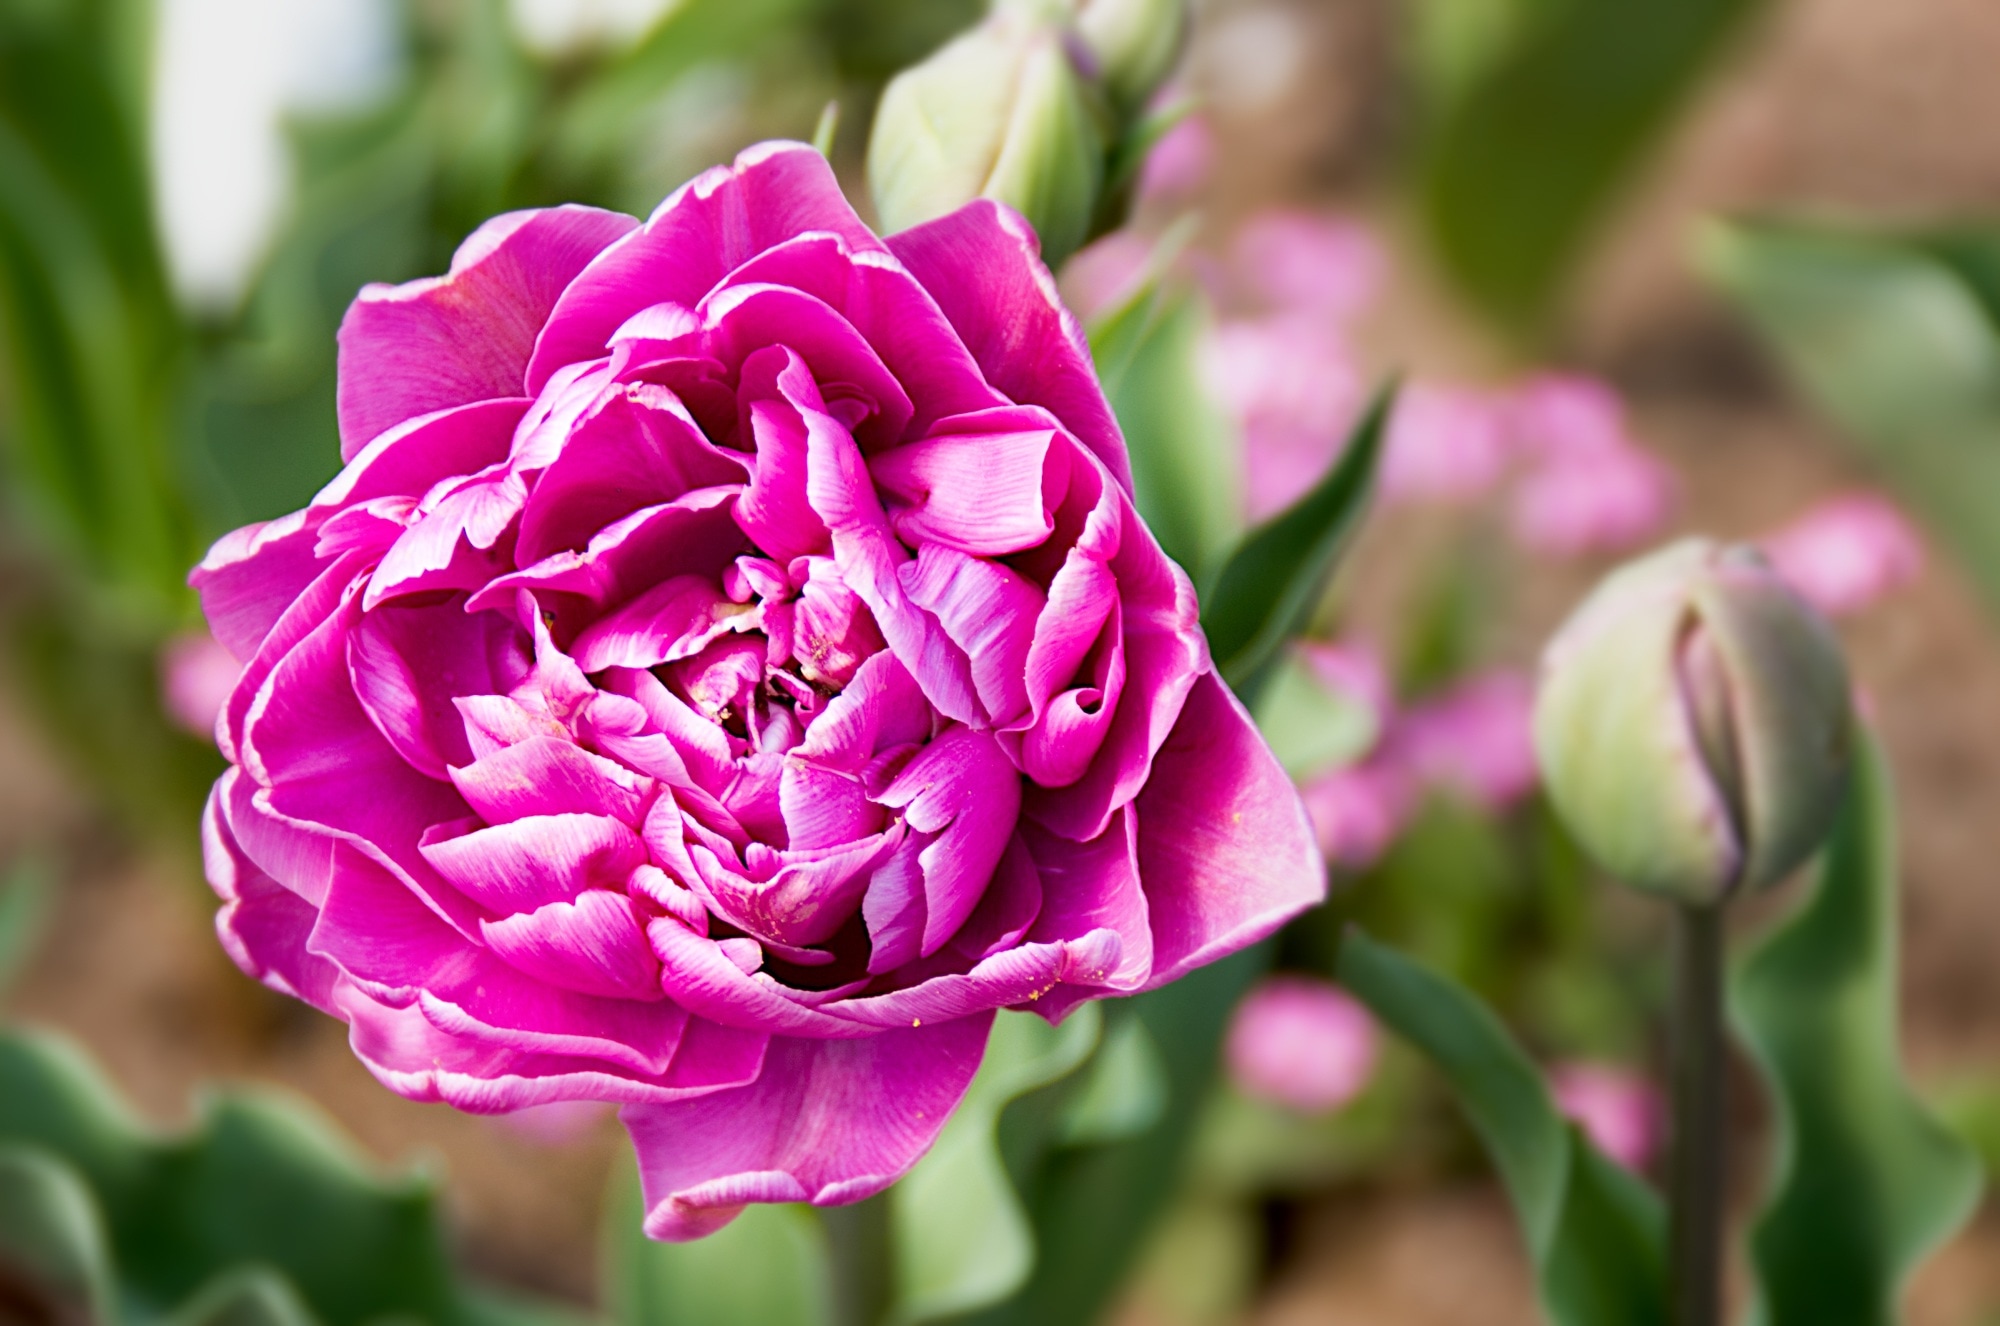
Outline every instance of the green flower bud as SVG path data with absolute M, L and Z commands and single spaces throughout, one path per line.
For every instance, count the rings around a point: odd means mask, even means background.
M 1534 722 L 1536 747 L 1550 799 L 1584 848 L 1612 873 L 1633 886 L 1701 906 L 1777 880 L 1801 863 L 1824 839 L 1844 793 L 1852 723 L 1846 668 L 1832 631 L 1752 549 L 1689 539 L 1629 564 L 1610 575 L 1573 614 L 1545 651 Z
M 1180 53 L 1188 26 L 1187 0 L 1084 0 L 1076 19 L 1078 31 L 1096 59 L 1107 95 L 1115 109 L 1123 116 L 1133 116 L 1170 73 Z
M 883 231 L 891 232 L 934 219 L 980 196 L 1012 205 L 1036 228 L 1047 264 L 1056 266 L 1085 240 L 1102 185 L 1106 149 L 1101 96 L 1078 64 L 1074 34 L 1034 5 L 1002 5 L 983 22 L 892 80 L 885 90 L 873 126 L 868 153 L 868 176 Z

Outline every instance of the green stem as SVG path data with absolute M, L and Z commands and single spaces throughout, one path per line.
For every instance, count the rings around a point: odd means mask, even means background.
M 886 1192 L 851 1205 L 825 1208 L 820 1212 L 828 1238 L 832 1274 L 833 1326 L 879 1326 L 887 1317 L 892 1289 L 891 1278 L 888 1196 Z
M 1671 1030 L 1673 1139 L 1670 1176 L 1670 1265 L 1673 1326 L 1718 1326 L 1722 1319 L 1721 1291 L 1725 1213 L 1726 1057 L 1723 1027 L 1723 907 L 1682 905 L 1677 910 L 1674 962 L 1674 1016 Z

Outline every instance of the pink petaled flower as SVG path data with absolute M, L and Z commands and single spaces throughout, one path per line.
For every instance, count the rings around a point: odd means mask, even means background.
M 1496 813 L 1509 808 L 1533 791 L 1540 778 L 1532 737 L 1533 684 L 1526 676 L 1508 669 L 1496 669 L 1461 679 L 1449 688 L 1406 708 L 1390 736 L 1391 756 L 1423 782 L 1455 791 L 1483 810 Z
M 1138 191 L 1143 202 L 1183 202 L 1199 193 L 1206 183 L 1212 167 L 1215 148 L 1213 132 L 1200 114 L 1188 114 L 1153 145 L 1141 170 Z
M 1919 576 L 1924 560 L 1921 541 L 1912 526 L 1890 502 L 1874 494 L 1854 493 L 1824 502 L 1759 542 L 1777 571 L 1808 601 L 1830 616 L 1856 612 Z
M 243 665 L 206 631 L 191 631 L 172 638 L 162 647 L 160 658 L 162 709 L 177 726 L 193 735 L 208 739 L 214 738 L 217 719 L 243 671 Z
M 1374 1020 L 1356 1000 L 1326 982 L 1302 976 L 1282 975 L 1265 979 L 1238 1004 L 1227 1035 L 1225 1054 L 1234 1085 L 1246 1096 L 1275 1103 L 1302 1114 L 1325 1114 L 1349 1102 L 1368 1084 L 1378 1055 Z
M 1368 758 L 1311 779 L 1301 790 L 1321 850 L 1329 862 L 1350 870 L 1362 870 L 1377 861 L 1403 830 L 1417 806 L 1420 789 L 1390 748 L 1380 748 Z
M 1551 1089 L 1559 1111 L 1578 1125 L 1602 1153 L 1630 1170 L 1644 1170 L 1656 1153 L 1665 1132 L 1665 1111 L 1657 1090 L 1644 1078 L 1615 1066 L 1587 1063 L 1559 1066 L 1551 1072 Z
M 1217 326 L 1204 345 L 1199 365 L 1204 384 L 1244 430 L 1247 517 L 1256 522 L 1284 509 L 1312 487 L 1339 453 L 1364 403 L 1366 385 L 1341 334 L 1324 320 L 1279 316 L 1226 322 Z
M 1657 535 L 1672 514 L 1676 485 L 1668 467 L 1636 442 L 1627 431 L 1622 403 L 1611 388 L 1595 379 L 1550 375 L 1530 383 L 1517 394 L 1510 416 L 1516 445 L 1527 466 L 1513 492 L 1510 511 L 1512 531 L 1522 545 L 1535 551 L 1564 556 L 1625 550 Z
M 1382 455 L 1380 479 L 1384 500 L 1462 503 L 1481 497 L 1501 479 L 1509 459 L 1507 419 L 1504 405 L 1486 393 L 1469 389 L 1418 383 L 1406 387 L 1396 400 Z
M 1251 218 L 1237 233 L 1231 247 L 1232 266 L 1239 279 L 1261 300 L 1272 307 L 1346 322 L 1362 312 L 1377 296 L 1387 273 L 1387 259 L 1371 234 L 1361 225 L 1328 217 L 1292 211 L 1270 211 Z
M 350 1023 L 352 1048 L 381 1081 L 405 1096 L 494 1113 L 557 1100 L 617 1101 L 639 1154 L 650 1235 L 677 1240 L 713 1231 L 750 1201 L 852 1202 L 887 1187 L 927 1149 L 968 1086 L 998 1007 L 1060 1016 L 1083 1000 L 1153 988 L 1260 938 L 1324 895 L 1324 873 L 1301 802 L 1243 709 L 1212 671 L 1192 587 L 1134 513 L 1124 444 L 1026 223 L 986 200 L 883 241 L 861 224 L 816 150 L 768 142 L 691 181 L 644 221 L 578 206 L 509 214 L 480 227 L 443 277 L 363 290 L 340 328 L 338 419 L 346 468 L 305 510 L 225 537 L 193 575 L 216 637 L 248 666 L 219 724 L 229 769 L 210 799 L 204 842 L 223 944 L 245 971 Z

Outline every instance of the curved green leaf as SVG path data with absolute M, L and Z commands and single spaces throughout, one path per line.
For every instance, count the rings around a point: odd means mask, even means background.
M 1437 90 L 1421 162 L 1422 207 L 1444 265 L 1466 293 L 1503 322 L 1532 326 L 1546 314 L 1597 220 L 1727 39 L 1760 7 L 1761 0 L 1626 0 L 1618 5 L 1579 0 L 1473 4 L 1466 0 L 1427 0 L 1426 9 L 1475 10 L 1483 21 L 1448 25 L 1452 29 L 1482 28 L 1477 51 L 1451 54 L 1451 86 Z
M 635 1170 L 622 1163 L 607 1204 L 604 1233 L 606 1306 L 616 1326 L 829 1326 L 832 1294 L 826 1235 L 817 1212 L 807 1205 L 753 1203 L 721 1231 L 694 1242 L 674 1244 L 649 1241 L 641 1229 L 644 1212 Z
M 1114 1018 L 1078 1092 L 1070 1101 L 1061 1118 L 1060 1140 L 1067 1145 L 1103 1144 L 1143 1134 L 1160 1120 L 1166 1106 L 1166 1070 L 1158 1047 L 1142 1019 L 1122 1009 L 1125 1015 Z
M 1396 389 L 1393 382 L 1380 389 L 1327 472 L 1314 487 L 1290 507 L 1249 532 L 1223 566 L 1203 599 L 1202 623 L 1220 674 L 1239 694 L 1253 694 L 1279 647 L 1303 629 L 1339 558 L 1350 541 L 1364 514 Z
M 1001 1157 L 996 1132 L 1001 1111 L 1012 1099 L 1061 1079 L 1080 1066 L 1098 1044 L 1103 1017 L 1097 1004 L 1086 1004 L 1055 1028 L 1034 1014 L 1003 1011 L 997 1016 L 981 1068 L 930 1152 L 889 1193 L 895 1288 L 892 1319 L 901 1322 L 929 1321 L 989 1306 L 1010 1296 L 1027 1280 L 1036 1259 L 1035 1237 Z
M 317 1320 L 288 1279 L 266 1266 L 248 1266 L 221 1273 L 201 1289 L 171 1317 L 171 1326 L 317 1326 Z
M 1449 1084 L 1496 1167 L 1512 1201 L 1534 1264 L 1545 1309 L 1558 1326 L 1665 1326 L 1664 1214 L 1656 1196 L 1632 1175 L 1599 1155 L 1583 1136 L 1561 1119 L 1536 1068 L 1491 1011 L 1469 991 L 1352 929 L 1342 938 L 1335 974 L 1382 1022 L 1427 1055 Z
M 1995 299 L 1990 243 L 1971 233 L 1920 241 L 1868 237 L 1772 223 L 1713 224 L 1705 232 L 1699 253 L 1707 275 L 1741 307 L 1801 388 L 1900 489 L 1956 548 L 1994 605 L 2000 606 L 2000 368 L 2000 305 Z
M 23 1314 L 26 1320 L 103 1323 L 110 1322 L 116 1301 L 102 1221 L 88 1188 L 71 1168 L 40 1149 L 0 1145 L 0 1291 L 21 1302 L 0 1302 L 0 1311 Z
M 1892 795 L 1884 762 L 1872 739 L 1861 742 L 1847 805 L 1828 845 L 1811 900 L 1745 962 L 1733 985 L 1734 1015 L 1762 1067 L 1774 1100 L 1777 1160 L 1772 1194 L 1750 1240 L 1765 1324 L 1779 1326 L 1837 1321 L 1855 1326 L 1891 1326 L 1908 1272 L 1971 1215 L 1981 1190 L 1981 1172 L 1974 1151 L 1921 1107 L 1903 1078 L 1897 1041 L 1897 919 Z
M 1166 289 L 1150 284 L 1091 324 L 1090 343 L 1098 375 L 1127 442 L 1138 509 L 1166 552 L 1200 581 L 1213 572 L 1242 532 L 1242 443 L 1231 421 L 1202 387 L 1195 359 L 1211 318 L 1199 291 Z
M 343 1326 L 393 1315 L 438 1323 L 490 1322 L 509 1315 L 484 1311 L 487 1299 L 455 1277 L 447 1257 L 432 1184 L 424 1177 L 384 1178 L 312 1106 L 280 1093 L 235 1091 L 216 1095 L 187 1134 L 161 1137 L 139 1124 L 99 1072 L 70 1045 L 47 1035 L 0 1031 L 0 1144 L 39 1148 L 74 1170 L 101 1210 L 123 1304 L 143 1315 L 165 1316 L 212 1288 L 218 1276 L 259 1264 L 283 1275 L 318 1321 Z M 217 1313 L 281 1315 L 286 1309 L 270 1292 L 248 1283 L 212 1305 Z M 525 1306 L 510 1315 L 517 1322 L 544 1314 Z

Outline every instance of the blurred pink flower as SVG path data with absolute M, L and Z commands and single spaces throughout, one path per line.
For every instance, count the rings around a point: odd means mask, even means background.
M 1897 508 L 1885 499 L 1872 494 L 1854 492 L 1822 503 L 1759 542 L 1776 570 L 1808 601 L 1830 616 L 1856 612 L 1918 577 L 1925 561 L 1919 535 Z
M 1345 321 L 1361 313 L 1377 296 L 1387 272 L 1387 259 L 1371 234 L 1361 224 L 1303 212 L 1275 210 L 1256 215 L 1239 229 L 1231 248 L 1232 265 L 1244 287 L 1272 307 Z
M 1113 231 L 1074 254 L 1062 268 L 1058 284 L 1065 303 L 1080 318 L 1087 321 L 1108 310 L 1135 291 L 1144 274 L 1156 242 L 1131 230 Z
M 1374 1021 L 1356 1000 L 1322 980 L 1281 974 L 1264 980 L 1237 1006 L 1224 1048 L 1233 1083 L 1245 1096 L 1278 1104 L 1303 1114 L 1324 1114 L 1346 1104 L 1364 1088 L 1372 1074 L 1378 1052 Z
M 527 1107 L 496 1116 L 496 1122 L 522 1140 L 546 1147 L 562 1147 L 580 1142 L 604 1120 L 612 1116 L 616 1108 L 607 1102 L 587 1100 L 555 1100 Z
M 1503 403 L 1478 390 L 1415 382 L 1404 389 L 1396 402 L 1381 462 L 1380 483 L 1384 500 L 1463 502 L 1483 496 L 1501 478 L 1508 459 L 1507 415 Z
M 177 635 L 166 642 L 160 653 L 161 699 L 164 712 L 175 724 L 191 734 L 208 740 L 214 737 L 216 720 L 245 667 L 204 629 Z
M 1556 1067 L 1550 1074 L 1551 1089 L 1559 1111 L 1578 1125 L 1603 1154 L 1629 1169 L 1643 1170 L 1655 1154 L 1665 1133 L 1665 1109 L 1654 1086 L 1643 1077 L 1617 1066 L 1594 1063 L 1576 1063 Z
M 1373 644 L 1360 640 L 1333 642 L 1302 640 L 1293 646 L 1320 685 L 1368 708 L 1373 714 L 1379 729 L 1386 730 L 1397 712 L 1394 689 L 1380 651 Z
M 1623 403 L 1606 383 L 1582 376 L 1550 374 L 1533 380 L 1516 394 L 1510 413 L 1515 446 L 1526 466 L 1511 499 L 1511 525 L 1516 538 L 1531 550 L 1558 555 L 1619 551 L 1657 535 L 1672 512 L 1676 490 L 1671 469 L 1637 443 L 1627 428 Z
M 1377 753 L 1359 763 L 1330 771 L 1307 782 L 1300 790 L 1322 851 L 1330 864 L 1352 870 L 1363 869 L 1377 861 L 1404 828 L 1417 804 L 1418 788 L 1401 763 L 1379 746 Z
M 1311 488 L 1337 455 L 1363 403 L 1364 386 L 1360 371 L 1339 331 L 1321 319 L 1275 316 L 1224 322 L 1215 327 L 1202 349 L 1200 368 L 1204 384 L 1242 428 L 1245 448 L 1247 514 L 1254 522 L 1280 511 Z
M 1458 792 L 1484 811 L 1497 812 L 1510 808 L 1533 790 L 1540 778 L 1530 730 L 1534 688 L 1528 677 L 1512 670 L 1497 669 L 1465 677 L 1444 690 L 1408 707 L 1390 734 L 1390 755 L 1424 783 Z
M 1141 171 L 1138 191 L 1142 202 L 1182 202 L 1199 193 L 1207 181 L 1214 158 L 1214 135 L 1205 119 L 1198 114 L 1189 114 L 1168 131 L 1152 148 Z

